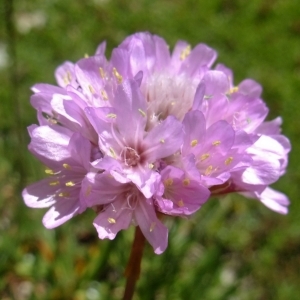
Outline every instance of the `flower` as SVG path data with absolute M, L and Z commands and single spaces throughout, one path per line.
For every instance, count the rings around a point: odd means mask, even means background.
M 157 254 L 162 253 L 167 248 L 168 231 L 161 219 L 162 215 L 185 217 L 195 214 L 211 195 L 221 195 L 236 192 L 258 200 L 271 209 L 283 214 L 287 213 L 289 202 L 285 195 L 268 187 L 285 173 L 290 149 L 289 140 L 280 133 L 281 118 L 265 122 L 269 109 L 261 98 L 261 86 L 248 78 L 235 87 L 233 83 L 233 71 L 220 64 L 212 69 L 217 52 L 202 43 L 193 48 L 185 42 L 179 40 L 171 54 L 167 44 L 162 38 L 148 33 L 137 33 L 126 38 L 112 53 L 110 61 L 105 58 L 105 43 L 100 44 L 95 55 L 81 59 L 77 63 L 67 62 L 57 68 L 55 75 L 58 85 L 38 84 L 33 87 L 32 104 L 37 111 L 39 126 L 28 127 L 31 135 L 30 151 L 50 169 L 46 171 L 51 177 L 29 186 L 22 191 L 25 204 L 32 207 L 51 207 L 44 217 L 45 227 L 52 228 L 91 207 L 98 213 L 93 223 L 101 239 L 106 238 L 113 239 L 120 230 L 127 229 L 131 224 L 138 226 Z

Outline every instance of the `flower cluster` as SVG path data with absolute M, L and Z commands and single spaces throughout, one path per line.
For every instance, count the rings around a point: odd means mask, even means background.
M 55 228 L 88 208 L 93 208 L 97 214 L 94 225 L 101 239 L 106 238 L 113 239 L 120 230 L 128 228 L 132 224 L 138 226 L 158 255 L 167 248 L 168 230 L 160 219 L 160 215 L 188 216 L 196 212 L 211 196 L 237 192 L 260 201 L 274 211 L 285 214 L 289 203 L 285 195 L 270 188 L 270 184 L 274 183 L 285 171 L 290 144 L 287 138 L 280 134 L 281 118 L 265 122 L 268 110 L 261 97 L 261 86 L 248 78 L 235 87 L 231 70 L 220 64 L 211 69 L 216 57 L 216 52 L 202 43 L 192 49 L 186 42 L 178 41 L 171 55 L 168 46 L 162 38 L 148 33 L 137 33 L 125 39 L 112 53 L 110 61 L 105 58 L 105 43 L 100 44 L 94 56 L 83 58 L 76 63 L 66 62 L 56 70 L 55 75 L 58 85 L 38 84 L 32 87 L 31 105 L 37 110 L 39 126 L 33 125 L 28 128 L 31 138 L 29 149 L 47 168 L 48 177 L 25 188 L 23 192 L 24 202 L 31 207 L 51 207 L 42 220 L 46 228 Z

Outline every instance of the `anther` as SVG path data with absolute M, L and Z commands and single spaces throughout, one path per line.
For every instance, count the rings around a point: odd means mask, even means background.
M 198 140 L 195 139 L 191 141 L 191 144 L 190 142 L 191 147 L 195 147 L 198 143 Z
M 122 83 L 123 79 L 123 78 L 118 72 L 115 67 L 114 67 L 112 71 L 113 71 L 113 73 L 117 80 L 119 84 Z
M 221 141 L 217 140 L 211 143 L 213 144 L 211 145 L 215 146 L 219 146 L 221 143 Z
M 183 49 L 180 55 L 180 60 L 182 60 L 182 61 L 190 54 L 191 50 L 191 46 L 189 45 L 187 46 L 185 46 L 187 47 Z
M 108 218 L 107 221 L 111 224 L 115 224 L 116 222 L 117 221 L 113 218 Z
M 233 162 L 233 157 L 228 157 L 225 161 L 225 165 L 227 165 L 231 164 L 232 160 Z

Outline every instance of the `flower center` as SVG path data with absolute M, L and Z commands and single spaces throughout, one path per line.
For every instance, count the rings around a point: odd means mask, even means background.
M 189 111 L 192 106 L 197 85 L 197 84 L 190 79 L 184 74 L 173 76 L 163 73 L 161 74 L 153 74 L 147 81 L 143 88 L 143 91 L 148 103 L 147 114 L 148 112 L 148 117 L 147 130 L 151 129 L 161 121 L 165 119 L 170 115 L 173 115 L 181 121 L 183 120 L 185 114 Z
M 122 153 L 122 157 L 126 166 L 136 166 L 140 161 L 140 155 L 138 154 L 136 150 L 130 147 L 125 147 Z

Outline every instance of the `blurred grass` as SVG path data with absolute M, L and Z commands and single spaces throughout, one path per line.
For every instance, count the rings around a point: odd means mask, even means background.
M 28 209 L 23 203 L 19 193 L 24 186 L 43 177 L 43 167 L 27 152 L 26 145 L 30 142 L 25 128 L 36 121 L 35 111 L 29 106 L 30 88 L 36 82 L 55 83 L 53 73 L 56 67 L 66 60 L 76 61 L 86 53 L 93 54 L 97 44 L 106 39 L 108 46 L 107 54 L 128 35 L 137 31 L 147 30 L 164 37 L 172 48 L 178 39 L 184 39 L 195 45 L 199 42 L 203 42 L 218 50 L 219 55 L 218 62 L 222 62 L 234 70 L 236 83 L 249 76 L 261 83 L 264 89 L 263 97 L 270 108 L 270 118 L 281 115 L 284 121 L 283 131 L 291 140 L 293 149 L 287 174 L 274 186 L 288 195 L 292 202 L 288 216 L 277 215 L 256 202 L 234 196 L 213 200 L 206 204 L 192 220 L 165 220 L 170 229 L 169 247 L 163 255 L 156 257 L 148 246 L 142 264 L 142 275 L 138 285 L 136 299 L 209 299 L 251 300 L 256 299 L 298 299 L 300 274 L 300 207 L 299 194 L 300 167 L 298 154 L 300 150 L 299 136 L 300 126 L 299 110 L 300 80 L 300 7 L 297 0 L 251 1 L 234 0 L 188 1 L 156 0 L 123 1 L 105 0 L 82 1 L 34 0 L 28 1 L 14 0 L 13 22 L 16 29 L 15 41 L 17 65 L 13 64 L 12 53 L 9 49 L 13 36 L 7 34 L 4 9 L 5 1 L 1 3 L 0 53 L 0 292 L 2 300 L 51 299 L 95 300 L 100 299 L 121 299 L 125 282 L 123 276 L 133 235 L 133 229 L 123 232 L 113 241 L 99 241 L 92 225 L 94 216 L 92 212 L 77 217 L 60 228 L 50 231 L 43 228 L 41 222 L 44 211 Z M 8 64 L 2 59 L 8 49 Z M 23 141 L 18 138 L 18 133 L 22 135 Z

